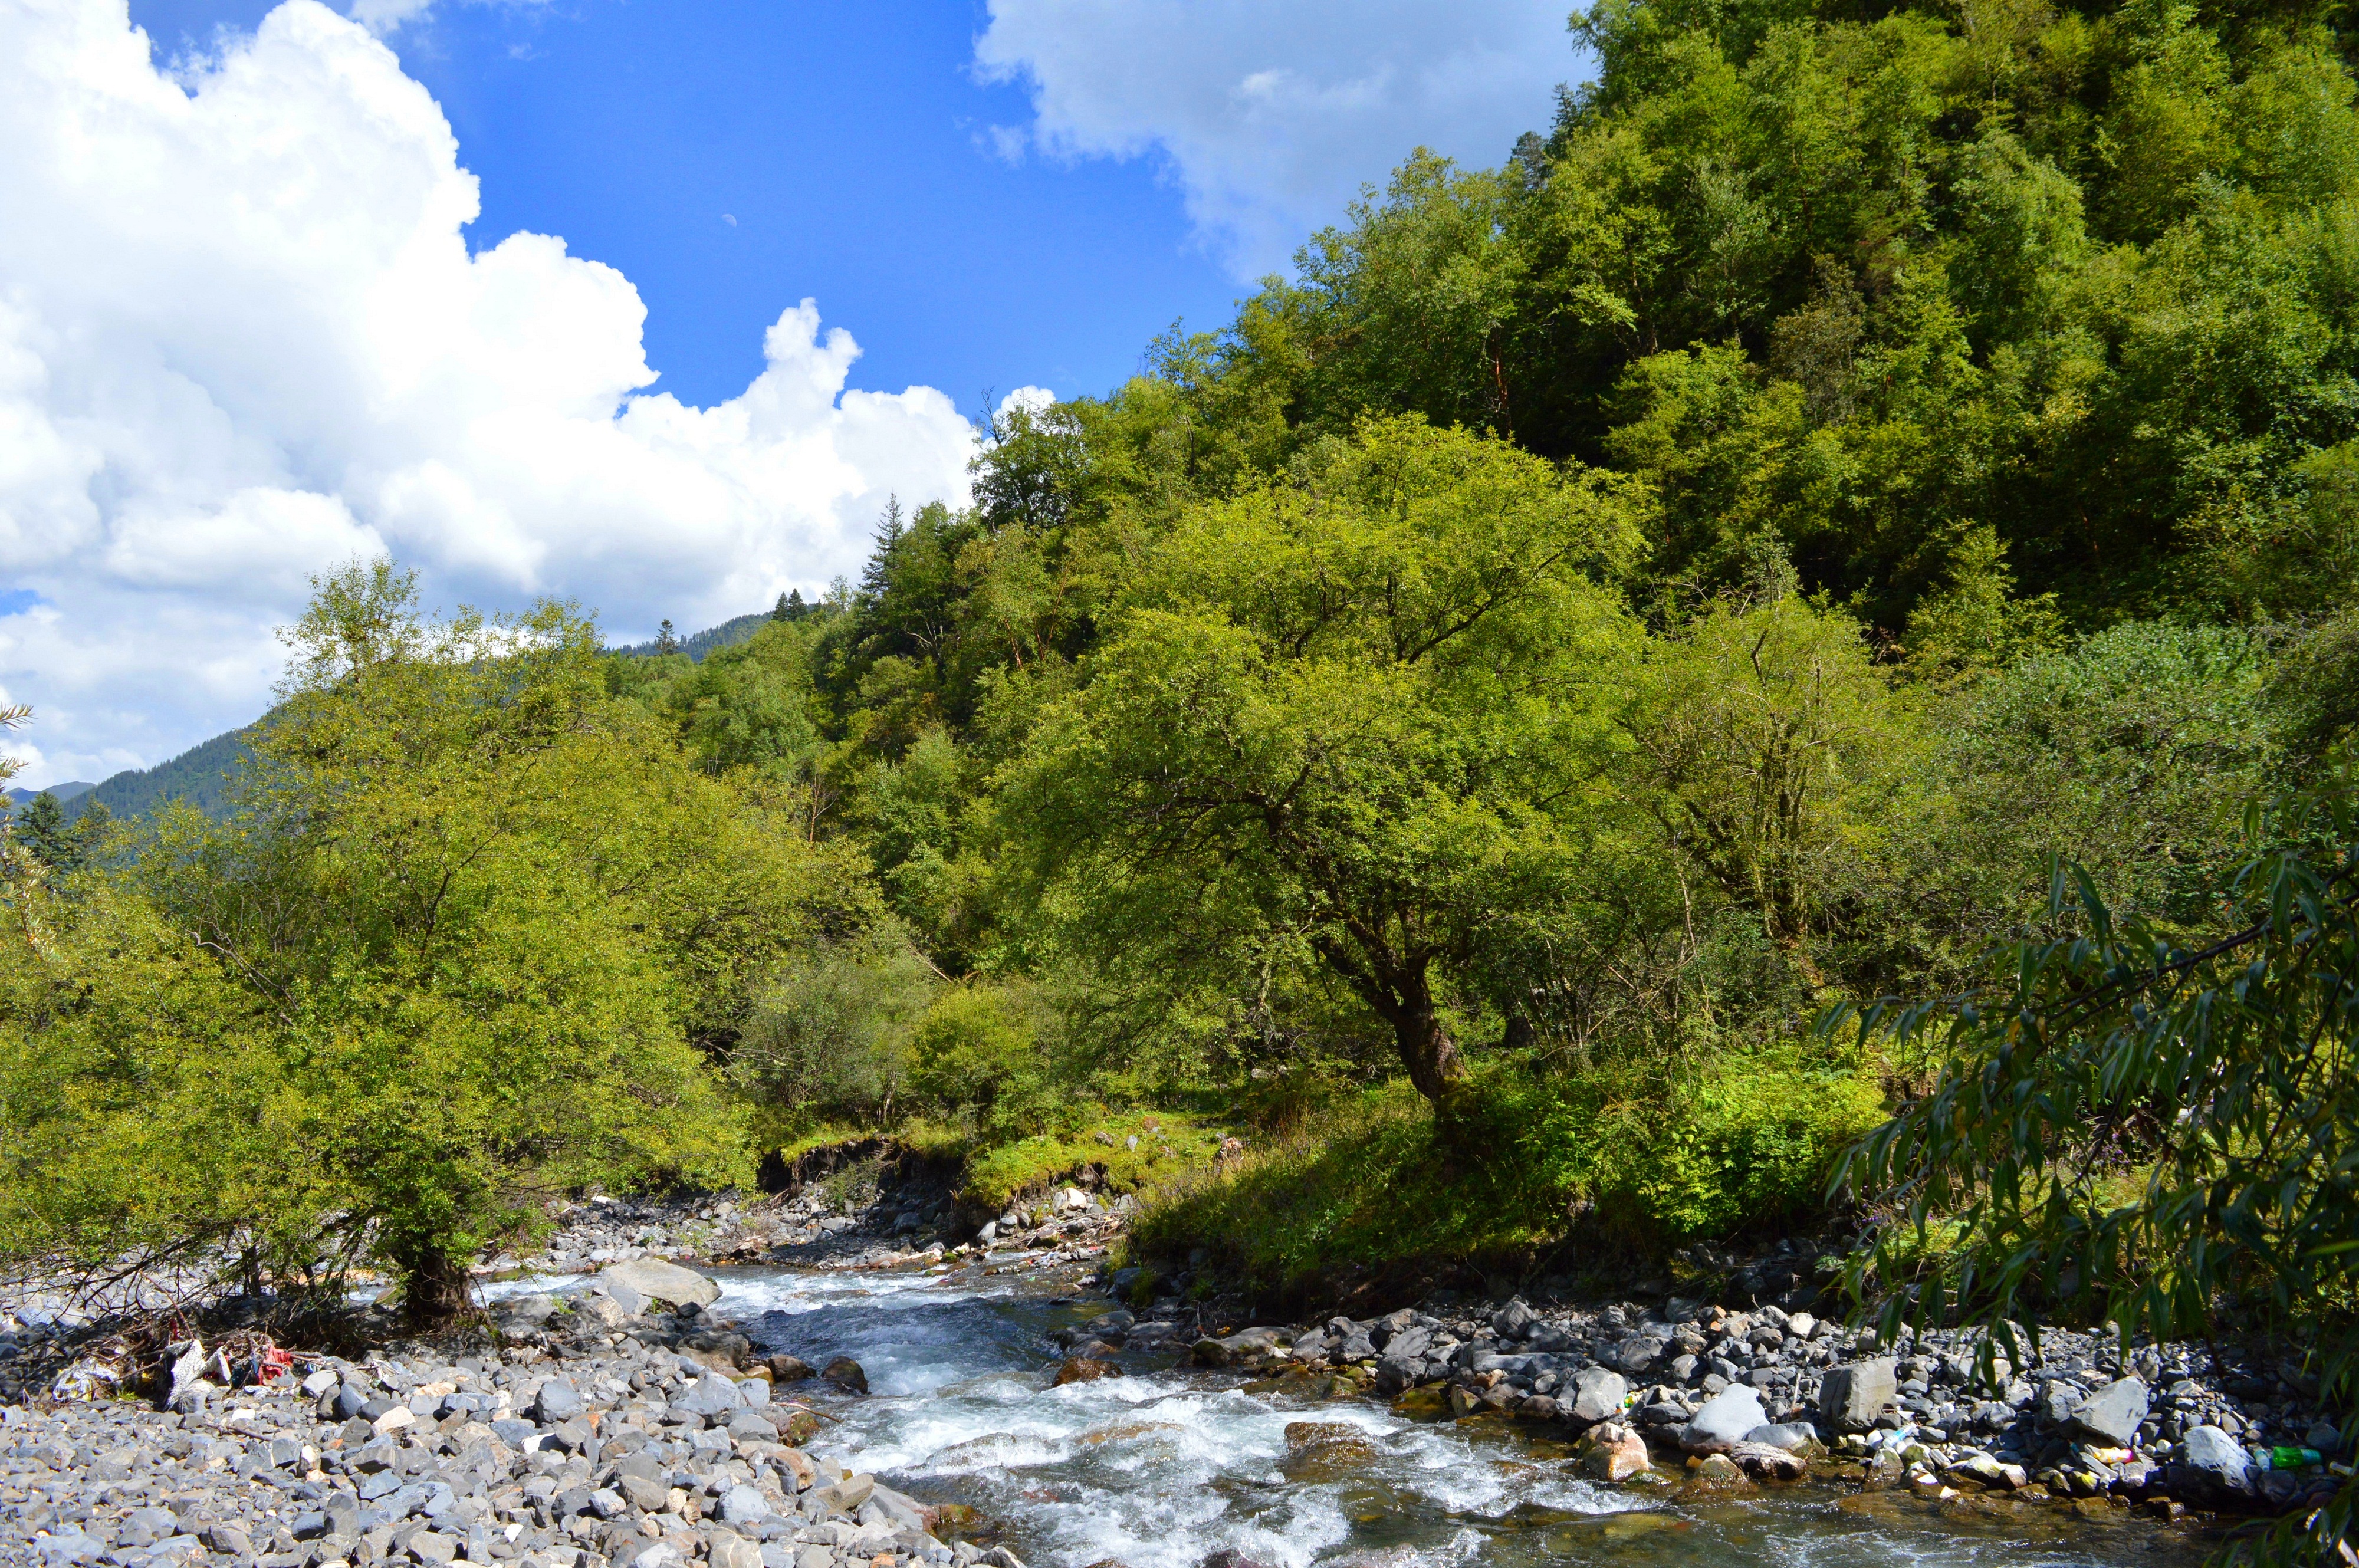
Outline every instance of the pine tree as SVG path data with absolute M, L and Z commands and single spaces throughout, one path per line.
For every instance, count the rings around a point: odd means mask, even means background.
M 17 844 L 42 864 L 55 870 L 70 869 L 80 863 L 82 847 L 68 827 L 61 804 L 52 793 L 45 789 L 26 802 L 12 829 Z
M 660 655 L 675 654 L 681 649 L 671 621 L 668 618 L 661 621 L 655 645 L 657 653 Z
M 770 615 L 773 621 L 788 621 L 793 619 L 793 615 L 787 593 L 782 593 L 778 596 Z

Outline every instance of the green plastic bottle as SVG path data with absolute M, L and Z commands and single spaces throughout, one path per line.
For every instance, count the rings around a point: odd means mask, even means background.
M 2268 1451 L 2272 1469 L 2291 1470 L 2318 1465 L 2323 1462 L 2323 1455 L 2316 1450 L 2288 1446 L 2275 1446 Z

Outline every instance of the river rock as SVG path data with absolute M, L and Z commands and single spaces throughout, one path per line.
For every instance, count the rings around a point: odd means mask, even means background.
M 1640 1375 L 1649 1371 L 1661 1358 L 1666 1347 L 1666 1341 L 1659 1337 L 1641 1334 L 1625 1338 L 1615 1346 L 1612 1356 L 1613 1364 L 1627 1375 Z
M 1987 1454 L 1973 1453 L 1950 1466 L 1945 1474 L 1951 1482 L 1971 1482 L 1988 1490 L 2011 1492 L 2027 1484 L 2027 1474 L 2022 1466 L 2002 1463 Z
M 1767 1443 L 1745 1441 L 1733 1444 L 1726 1456 L 1749 1476 L 1758 1480 L 1791 1481 L 1801 1478 L 1808 1471 L 1808 1462 L 1799 1454 Z
M 2243 1447 L 2217 1426 L 2200 1425 L 2186 1432 L 2181 1440 L 2180 1452 L 2168 1468 L 2169 1486 L 2183 1499 L 2202 1506 L 2220 1507 L 2246 1499 L 2251 1496 L 2250 1462 Z
M 862 1365 L 849 1356 L 838 1356 L 830 1361 L 821 1374 L 822 1379 L 846 1392 L 866 1394 L 869 1390 L 868 1381 Z
M 2073 1413 L 2068 1425 L 2071 1432 L 2110 1446 L 2120 1447 L 2133 1443 L 2148 1410 L 2148 1390 L 2144 1381 L 2134 1375 L 2115 1380 L 2093 1393 Z
M 1788 1453 L 1800 1454 L 1818 1442 L 1815 1429 L 1804 1422 L 1767 1423 L 1757 1427 L 1745 1434 L 1745 1443 L 1774 1447 Z
M 1745 1440 L 1749 1432 L 1768 1423 L 1757 1390 L 1748 1385 L 1732 1385 L 1706 1401 L 1680 1431 L 1680 1444 L 1690 1453 L 1721 1452 Z
M 1577 1372 L 1572 1379 L 1572 1397 L 1565 1408 L 1571 1420 L 1583 1423 L 1595 1423 L 1619 1416 L 1628 1393 L 1628 1385 L 1623 1375 L 1603 1367 L 1591 1366 Z
M 818 1376 L 817 1370 L 799 1358 L 790 1355 L 782 1354 L 770 1356 L 767 1363 L 774 1383 L 790 1383 L 809 1380 Z
M 1868 1431 L 1896 1403 L 1898 1392 L 1894 1358 L 1879 1357 L 1830 1368 L 1823 1377 L 1820 1399 L 1820 1413 L 1825 1425 L 1838 1433 Z
M 536 1420 L 544 1426 L 555 1426 L 580 1415 L 584 1408 L 579 1392 L 569 1378 L 556 1377 L 543 1383 L 535 1399 L 533 1408 Z
M 736 1383 L 722 1377 L 707 1375 L 684 1387 L 670 1401 L 673 1408 L 703 1417 L 721 1416 L 743 1407 L 744 1400 Z
M 1054 1385 L 1059 1387 L 1120 1375 L 1120 1367 L 1107 1359 L 1078 1356 L 1067 1358 L 1060 1366 L 1054 1379 Z
M 677 1306 L 709 1306 L 719 1298 L 720 1287 L 713 1279 L 678 1265 L 650 1257 L 612 1265 L 601 1272 L 597 1279 L 620 1303 L 625 1300 L 619 1288 L 626 1288 L 645 1301 L 659 1301 Z
M 1621 1482 L 1650 1468 L 1650 1457 L 1644 1438 L 1631 1429 L 1611 1421 L 1601 1421 L 1592 1429 L 1576 1464 L 1581 1474 L 1602 1481 Z

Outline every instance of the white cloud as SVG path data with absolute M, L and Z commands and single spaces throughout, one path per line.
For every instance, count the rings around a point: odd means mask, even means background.
M 1377 183 L 1419 144 L 1478 167 L 1501 163 L 1522 131 L 1545 128 L 1553 113 L 1552 86 L 1577 74 L 1561 0 L 991 0 L 991 24 L 976 44 L 976 66 L 987 79 L 1029 82 L 1037 115 L 1025 140 L 1051 156 L 1168 156 L 1194 223 L 1242 278 L 1280 267 L 1308 231 L 1337 220 L 1363 183 Z M 995 137 L 1003 153 L 1018 142 L 1002 126 Z
M 520 234 L 471 256 L 461 229 L 477 214 L 477 189 L 439 106 L 366 29 L 310 0 L 291 0 L 216 57 L 158 68 L 120 0 L 0 0 L 0 699 L 35 702 L 38 725 L 16 748 L 38 747 L 35 783 L 148 764 L 259 713 L 283 658 L 270 633 L 300 608 L 307 573 L 385 549 L 421 569 L 437 601 L 506 605 L 548 592 L 598 606 L 616 636 L 638 635 L 661 617 L 700 626 L 857 570 L 885 497 L 964 499 L 974 433 L 944 395 L 922 387 L 894 395 L 843 390 L 857 346 L 803 300 L 767 332 L 766 368 L 738 398 L 703 409 L 655 391 L 640 335 L 646 310 L 628 279 L 548 236 Z

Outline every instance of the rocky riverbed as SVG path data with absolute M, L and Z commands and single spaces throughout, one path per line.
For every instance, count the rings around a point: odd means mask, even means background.
M 1578 1460 L 1584 1472 L 1616 1482 L 1658 1475 L 1664 1467 L 1712 1478 L 1791 1481 L 1812 1475 L 1873 1489 L 1902 1486 L 1939 1499 L 1995 1491 L 2028 1499 L 2119 1499 L 2169 1519 L 2189 1508 L 2284 1511 L 2322 1503 L 2348 1474 L 2345 1438 L 2301 1367 L 2190 1345 L 2123 1347 L 2118 1336 L 2053 1330 L 2022 1337 L 2023 1366 L 1974 1335 L 1932 1331 L 1885 1346 L 1875 1334 L 1769 1304 L 1744 1311 L 1672 1301 L 1658 1311 L 1633 1304 L 1541 1312 L 1519 1299 L 1480 1312 L 1443 1308 L 1207 1335 L 1190 1347 L 1197 1362 L 1314 1379 L 1339 1374 L 1365 1381 L 1370 1392 L 1463 1419 L 1490 1414 L 1560 1428 L 1587 1439 Z
M 968 1229 L 940 1181 L 919 1168 L 809 1182 L 786 1197 L 579 1204 L 543 1249 L 493 1260 L 481 1287 L 495 1333 L 405 1342 L 381 1310 L 358 1312 L 377 1348 L 344 1357 L 282 1356 L 250 1331 L 172 1346 L 168 1381 L 129 1399 L 99 1322 L 77 1322 L 40 1291 L 19 1291 L 0 1345 L 0 1374 L 28 1396 L 0 1409 L 0 1561 L 334 1568 L 380 1562 L 771 1568 L 1017 1568 L 1019 1556 L 1143 1568 L 1337 1563 L 1374 1542 L 1388 1562 L 1578 1560 L 1601 1542 L 1648 1542 L 1669 1561 L 1749 1560 L 1745 1530 L 1877 1531 L 1885 1560 L 1950 1561 L 1922 1543 L 1996 1527 L 2014 1541 L 2045 1510 L 2069 1531 L 2145 1514 L 2158 1521 L 2304 1508 L 2335 1486 L 2346 1443 L 2299 1367 L 2252 1356 L 2050 1331 L 2018 1367 L 1961 1335 L 1930 1334 L 1894 1345 L 1782 1306 L 1434 1300 L 1379 1317 L 1255 1326 L 1103 1267 L 1126 1206 L 1069 1186 Z M 2055 1563 L 2114 1562 L 2105 1541 L 2056 1535 Z M 1940 1518 L 1858 1511 L 1878 1497 Z M 1726 1514 L 1747 1495 L 1768 1512 Z

